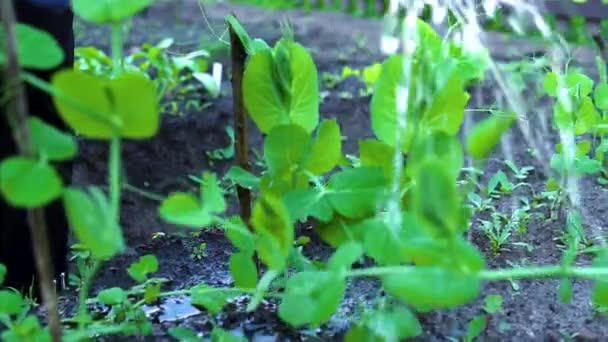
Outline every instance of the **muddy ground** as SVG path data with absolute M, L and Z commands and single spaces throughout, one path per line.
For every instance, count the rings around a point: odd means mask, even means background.
M 127 42 L 128 48 L 172 36 L 180 44 L 178 50 L 184 52 L 195 50 L 202 41 L 206 48 L 213 48 L 214 56 L 226 66 L 222 96 L 215 100 L 194 94 L 193 98 L 209 103 L 208 107 L 199 111 L 182 109 L 179 115 L 165 113 L 159 136 L 147 141 L 125 143 L 123 153 L 129 184 L 164 196 L 175 190 L 196 190 L 197 184 L 188 179 L 188 175 L 199 175 L 204 170 L 213 170 L 223 177 L 233 160 L 213 160 L 206 153 L 228 146 L 230 140 L 223 129 L 232 123 L 232 101 L 229 86 L 228 48 L 213 37 L 224 33 L 223 17 L 234 11 L 252 36 L 274 42 L 280 37 L 280 20 L 287 15 L 294 24 L 296 39 L 312 51 L 319 72 L 340 72 L 343 66 L 359 67 L 383 60 L 378 48 L 382 23 L 335 13 L 306 13 L 301 11 L 269 12 L 252 7 L 219 4 L 206 7 L 206 19 L 196 3 L 187 2 L 179 9 L 170 4 L 157 5 L 135 20 Z M 572 305 L 562 305 L 557 298 L 558 281 L 503 282 L 487 284 L 478 302 L 452 311 L 421 315 L 425 333 L 418 340 L 431 341 L 461 340 L 465 336 L 468 323 L 474 316 L 481 313 L 482 299 L 489 294 L 501 294 L 505 300 L 502 312 L 494 316 L 481 340 L 498 341 L 567 340 L 571 337 L 584 340 L 608 340 L 608 319 L 596 313 L 589 300 L 590 283 L 575 281 Z M 129 247 L 128 252 L 107 264 L 98 275 L 93 291 L 116 286 L 126 288 L 134 284 L 125 271 L 126 266 L 143 254 L 155 254 L 160 262 L 159 276 L 171 279 L 165 290 L 186 288 L 201 282 L 216 286 L 228 286 L 232 283 L 227 263 L 231 245 L 219 232 L 206 231 L 195 237 L 187 235 L 159 219 L 157 212 L 159 203 L 131 192 L 125 192 L 123 199 L 122 221 Z M 271 303 L 267 303 L 253 313 L 246 313 L 242 302 L 230 304 L 217 320 L 221 326 L 257 341 L 291 340 L 341 340 L 351 320 L 360 313 L 359 305 L 373 302 L 379 291 L 376 281 L 359 280 L 351 283 L 339 313 L 326 325 L 315 331 L 297 331 L 280 322 Z M 531 221 L 526 236 L 514 238 L 510 241 L 527 243 L 533 249 L 511 245 L 508 250 L 495 257 L 489 250 L 488 240 L 475 224 L 471 237 L 485 254 L 490 267 L 509 267 L 510 263 L 559 264 L 561 251 L 554 240 L 564 227 L 564 219 L 550 221 L 542 218 Z M 346 139 L 344 147 L 346 153 L 358 155 L 357 140 L 371 136 L 369 98 L 356 96 L 362 85 L 353 79 L 330 91 L 321 106 L 322 118 L 337 117 Z M 546 177 L 541 171 L 544 167 L 527 153 L 528 146 L 519 131 L 514 130 L 505 150 L 496 153 L 486 170 L 490 175 L 501 166 L 497 161 L 511 158 L 519 165 L 531 165 L 535 167 L 526 181 L 537 191 L 542 191 Z M 100 143 L 83 141 L 74 179 L 75 184 L 105 184 L 106 147 Z M 210 331 L 211 322 L 208 316 L 189 307 L 185 305 L 169 305 L 170 310 L 185 311 L 188 317 L 175 322 L 173 313 L 154 314 L 154 336 L 124 340 L 171 341 L 166 329 L 176 325 L 186 326 L 202 332 Z M 587 210 L 586 220 L 594 234 L 601 234 L 608 205 L 606 191 L 590 180 L 582 184 L 583 205 Z M 543 51 L 540 47 L 523 40 L 514 40 L 490 34 L 485 41 L 498 59 L 509 59 L 513 53 L 523 55 Z M 108 50 L 110 36 L 107 30 L 77 22 L 77 46 L 92 45 Z M 489 82 L 473 93 L 472 107 L 494 102 L 496 85 Z M 306 249 L 306 255 L 323 259 L 332 251 L 313 237 L 314 243 Z M 588 50 L 576 51 L 575 60 L 587 66 L 594 65 Z M 252 153 L 261 149 L 261 137 L 250 124 Z M 191 249 L 203 242 L 208 243 L 202 260 L 193 258 Z M 73 309 L 74 295 L 68 290 L 61 299 L 65 311 Z M 556 137 L 548 136 L 541 141 L 548 146 L 555 141 Z M 344 91 L 356 94 L 352 99 L 341 98 Z M 168 233 L 164 238 L 151 238 L 158 232 Z M 506 208 L 510 200 L 500 204 Z

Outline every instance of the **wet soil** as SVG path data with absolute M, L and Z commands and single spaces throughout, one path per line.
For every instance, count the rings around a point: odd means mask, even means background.
M 311 50 L 320 73 L 325 72 L 340 73 L 343 66 L 359 67 L 383 60 L 378 48 L 382 23 L 335 13 L 308 13 L 301 11 L 269 12 L 249 6 L 220 4 L 208 6 L 204 14 L 195 3 L 184 2 L 180 9 L 171 4 L 158 4 L 134 21 L 127 42 L 128 48 L 174 36 L 178 44 L 175 52 L 190 52 L 200 45 L 213 51 L 214 58 L 225 64 L 222 97 L 212 99 L 200 94 L 189 95 L 209 105 L 200 111 L 181 108 L 179 114 L 165 112 L 160 133 L 151 140 L 124 143 L 123 153 L 127 180 L 134 186 L 156 194 L 166 195 L 174 191 L 195 191 L 198 185 L 187 177 L 209 169 L 223 177 L 234 160 L 213 160 L 208 153 L 231 143 L 224 129 L 232 123 L 232 102 L 229 84 L 229 63 L 227 46 L 214 40 L 214 34 L 225 36 L 223 18 L 234 11 L 252 36 L 262 38 L 272 43 L 280 37 L 280 24 L 283 17 L 288 16 L 294 25 L 296 39 Z M 572 304 L 562 305 L 558 298 L 558 280 L 502 282 L 486 284 L 479 301 L 458 309 L 421 315 L 425 333 L 418 340 L 431 341 L 461 340 L 465 336 L 468 324 L 475 315 L 482 313 L 483 298 L 490 294 L 501 294 L 505 300 L 502 312 L 494 315 L 481 339 L 490 341 L 601 340 L 608 339 L 608 318 L 597 313 L 589 302 L 591 285 L 584 281 L 575 281 Z M 164 290 L 184 289 L 202 282 L 214 286 L 229 286 L 232 280 L 227 266 L 232 245 L 218 231 L 204 231 L 195 236 L 163 222 L 158 216 L 158 202 L 132 192 L 125 192 L 122 207 L 122 222 L 129 247 L 128 251 L 105 265 L 97 277 L 93 292 L 113 286 L 128 287 L 134 285 L 124 268 L 143 254 L 155 254 L 161 263 L 157 276 L 170 279 Z M 356 280 L 351 283 L 340 310 L 331 321 L 315 331 L 295 330 L 278 320 L 275 303 L 266 302 L 252 314 L 245 311 L 247 298 L 243 297 L 228 305 L 216 320 L 222 327 L 257 341 L 292 340 L 341 340 L 351 321 L 361 313 L 360 306 L 374 301 L 379 292 L 379 285 L 373 280 Z M 492 253 L 487 239 L 474 221 L 471 238 L 485 254 L 489 268 L 508 267 L 513 263 L 546 265 L 559 263 L 562 252 L 555 240 L 564 228 L 564 219 L 548 220 L 546 211 L 539 210 L 545 217 L 531 220 L 526 235 L 512 237 L 510 242 L 524 242 L 530 248 L 512 245 L 498 255 Z M 332 89 L 322 88 L 329 93 L 321 105 L 322 118 L 337 117 L 345 137 L 345 153 L 358 155 L 357 140 L 372 136 L 370 125 L 369 97 L 358 97 L 362 85 L 351 79 Z M 213 322 L 207 314 L 189 306 L 186 299 L 177 298 L 165 304 L 165 310 L 180 311 L 176 315 L 150 308 L 155 331 L 150 337 L 133 337 L 124 340 L 172 341 L 165 331 L 175 325 L 190 327 L 196 331 L 209 332 Z M 530 165 L 535 168 L 526 180 L 535 191 L 542 192 L 547 177 L 541 171 L 545 167 L 529 155 L 527 145 L 517 128 L 507 143 L 493 157 L 486 169 L 486 176 L 506 167 L 498 161 L 509 158 L 521 166 Z M 74 179 L 75 184 L 105 184 L 107 147 L 99 142 L 82 141 Z M 583 207 L 587 209 L 585 219 L 591 235 L 601 234 L 608 205 L 607 192 L 591 180 L 582 183 Z M 497 59 L 503 60 L 540 51 L 542 47 L 523 40 L 487 35 L 486 42 Z M 107 50 L 110 36 L 108 30 L 77 22 L 77 45 L 93 45 Z M 489 83 L 474 92 L 474 104 L 492 104 L 495 99 L 495 84 Z M 304 252 L 308 256 L 324 260 L 332 251 L 311 234 L 313 241 Z M 589 50 L 572 51 L 576 61 L 587 67 L 594 65 Z M 252 156 L 261 148 L 261 137 L 251 123 L 250 132 Z M 73 294 L 68 290 L 61 299 L 65 312 L 72 311 L 75 302 Z M 208 244 L 200 260 L 191 251 L 202 242 Z M 556 140 L 556 136 L 546 135 L 541 142 L 548 145 Z M 511 199 L 498 200 L 500 207 L 509 208 Z M 163 237 L 152 238 L 158 232 L 166 233 Z M 589 263 L 583 256 L 579 263 Z M 232 196 L 232 213 L 236 212 Z M 353 98 L 343 98 L 349 92 Z M 183 317 L 176 322 L 172 317 Z

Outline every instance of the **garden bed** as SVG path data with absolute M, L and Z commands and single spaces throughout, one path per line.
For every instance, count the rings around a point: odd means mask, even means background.
M 247 6 L 218 4 L 206 8 L 206 19 L 197 5 L 186 2 L 178 14 L 181 22 L 176 22 L 176 12 L 170 4 L 156 5 L 145 16 L 135 17 L 126 48 L 171 37 L 183 45 L 176 50 L 193 51 L 200 41 L 215 42 L 210 27 L 219 35 L 225 31 L 224 17 L 233 11 L 253 37 L 260 37 L 273 44 L 280 36 L 280 21 L 287 14 L 293 21 L 296 40 L 310 50 L 319 72 L 340 73 L 344 66 L 359 68 L 384 60 L 378 48 L 382 22 L 335 13 L 306 13 L 302 11 L 270 12 Z M 424 333 L 418 339 L 426 341 L 460 340 L 466 336 L 469 322 L 483 311 L 484 297 L 498 293 L 504 300 L 501 311 L 493 315 L 481 337 L 485 340 L 523 341 L 542 340 L 565 340 L 572 336 L 582 340 L 604 340 L 608 334 L 608 319 L 593 308 L 590 300 L 591 282 L 574 280 L 572 303 L 564 306 L 558 299 L 559 280 L 488 282 L 477 302 L 454 310 L 426 314 L 421 317 Z M 140 142 L 125 142 L 123 152 L 127 181 L 137 188 L 165 196 L 175 191 L 196 191 L 199 186 L 187 176 L 200 176 L 202 171 L 214 171 L 222 178 L 235 161 L 212 158 L 213 152 L 231 145 L 225 128 L 232 125 L 232 101 L 229 79 L 225 76 L 220 97 L 215 99 L 199 94 L 190 94 L 191 99 L 208 103 L 204 109 L 190 109 L 180 103 L 178 113 L 164 113 L 160 133 L 152 139 Z M 212 286 L 229 286 L 232 282 L 227 262 L 233 246 L 220 230 L 205 230 L 194 236 L 159 219 L 158 208 L 160 203 L 134 192 L 124 192 L 121 216 L 129 251 L 105 265 L 94 282 L 93 294 L 102 289 L 116 286 L 127 288 L 135 284 L 124 269 L 141 255 L 154 254 L 161 265 L 156 276 L 169 279 L 163 290 L 180 290 L 203 282 Z M 267 301 L 252 313 L 245 313 L 247 298 L 241 297 L 216 318 L 219 325 L 232 332 L 245 335 L 255 341 L 286 340 L 341 340 L 353 319 L 380 294 L 380 282 L 361 279 L 349 283 L 348 290 L 337 314 L 318 330 L 299 330 L 279 321 L 273 301 Z M 471 239 L 483 252 L 490 269 L 517 265 L 551 265 L 560 263 L 562 251 L 556 238 L 561 236 L 565 226 L 563 214 L 550 221 L 546 208 L 535 210 L 541 216 L 532 218 L 525 234 L 512 236 L 500 254 L 492 253 L 489 238 L 480 230 L 478 220 L 473 221 Z M 343 143 L 345 154 L 358 154 L 358 140 L 372 137 L 370 122 L 370 96 L 358 96 L 364 85 L 354 78 L 340 83 L 333 90 L 321 85 L 321 91 L 328 91 L 320 108 L 321 118 L 336 118 L 346 139 Z M 166 330 L 177 325 L 189 327 L 198 332 L 208 332 L 214 325 L 207 314 L 188 305 L 188 298 L 161 304 L 164 314 L 149 308 L 154 324 L 153 336 L 128 340 L 171 341 Z M 521 133 L 514 127 L 508 143 L 508 151 L 496 151 L 481 180 L 486 183 L 499 169 L 512 176 L 504 161 L 506 157 L 519 166 L 534 167 L 522 181 L 537 193 L 544 191 L 546 176 L 542 171 L 546 165 L 540 165 L 530 154 Z M 82 140 L 74 180 L 76 184 L 104 184 L 106 175 L 107 145 Z M 608 194 L 593 178 L 581 183 L 582 207 L 586 208 L 585 221 L 590 236 L 601 234 L 608 208 Z M 492 54 L 501 60 L 544 51 L 542 46 L 525 41 L 488 34 L 486 41 Z M 92 45 L 106 49 L 110 44 L 108 31 L 79 23 L 77 27 L 77 46 Z M 313 259 L 326 260 L 333 250 L 319 240 L 310 226 L 304 225 L 297 229 L 312 240 L 304 249 L 304 254 Z M 473 92 L 470 108 L 492 105 L 496 94 L 496 84 L 485 84 Z M 251 157 L 261 151 L 262 136 L 250 122 Z M 214 57 L 224 64 L 225 75 L 229 75 L 228 47 L 218 43 Z M 77 298 L 68 290 L 61 299 L 63 313 L 73 312 Z M 594 67 L 591 52 L 579 48 L 577 62 L 587 68 Z M 507 196 L 495 201 L 497 207 L 508 214 L 515 196 Z M 545 143 L 551 147 L 559 139 L 555 136 L 547 136 Z M 230 212 L 236 213 L 236 199 L 232 195 Z M 531 195 L 526 186 L 517 195 L 526 197 Z M 578 263 L 588 264 L 590 259 L 582 255 Z

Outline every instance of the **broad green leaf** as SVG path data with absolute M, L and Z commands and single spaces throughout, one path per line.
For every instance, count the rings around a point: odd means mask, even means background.
M 226 221 L 224 228 L 225 228 L 226 236 L 232 243 L 236 247 L 241 251 L 251 254 L 255 251 L 255 237 L 246 225 L 242 222 L 241 218 L 237 216 Z
M 509 129 L 516 118 L 516 113 L 509 113 L 505 115 L 501 114 L 494 114 L 477 124 L 469 134 L 468 132 L 466 143 L 467 152 L 474 158 L 478 160 L 486 158 L 493 150 L 500 141 L 503 134 Z
M 472 341 L 476 338 L 486 329 L 487 322 L 487 318 L 485 315 L 481 315 L 473 318 L 469 324 L 467 330 L 467 335 L 465 341 Z
M 555 97 L 557 96 L 558 80 L 558 75 L 554 72 L 550 72 L 545 75 L 543 82 L 544 89 L 549 96 Z
M 25 303 L 21 295 L 17 292 L 13 290 L 7 290 L 0 290 L 0 314 L 10 315 L 14 315 L 19 313 L 22 309 L 24 307 Z
M 10 157 L 0 162 L 0 192 L 11 206 L 28 209 L 42 207 L 50 203 L 60 197 L 63 190 L 63 182 L 59 175 L 53 167 L 47 164 L 42 162 L 21 157 Z
M 179 327 L 172 327 L 168 329 L 168 334 L 172 337 L 176 339 L 181 342 L 199 342 L 203 341 L 203 339 L 197 336 L 197 333 L 190 329 L 182 326 L 177 326 Z
M 193 195 L 185 193 L 173 193 L 163 201 L 159 209 L 160 215 L 167 222 L 192 228 L 200 228 L 207 227 L 214 223 L 214 217 L 212 216 L 204 209 Z
M 608 110 L 608 83 L 599 83 L 594 90 L 593 94 L 593 98 L 595 105 L 600 110 Z
M 594 284 L 592 296 L 592 299 L 595 305 L 600 306 L 608 306 L 608 277 L 602 277 L 604 278 L 597 279 Z M 608 253 L 605 249 L 596 256 L 593 262 L 593 267 L 608 267 Z
M 317 189 L 311 188 L 309 189 L 289 191 L 284 197 L 284 202 L 290 214 L 290 217 L 295 221 L 303 221 L 312 216 L 320 221 L 327 223 L 333 218 L 333 209 L 325 194 Z
M 222 309 L 227 302 L 233 295 L 211 287 L 207 285 L 203 284 L 199 284 L 192 288 L 191 291 L 192 304 L 198 306 L 202 306 L 212 314 L 218 314 Z
M 260 179 L 251 173 L 237 166 L 231 167 L 226 175 L 227 178 L 231 180 L 236 184 L 242 187 L 249 189 L 257 189 L 260 184 Z
M 240 336 L 236 336 L 225 330 L 218 327 L 216 327 L 212 330 L 211 335 L 211 342 L 248 342 L 247 338 Z
M 503 302 L 503 298 L 502 296 L 497 294 L 492 294 L 494 295 L 489 295 L 485 298 L 484 303 L 484 310 L 489 314 L 495 314 L 499 312 L 502 308 Z
M 405 273 L 401 273 L 384 276 L 383 283 L 388 292 L 409 304 L 418 307 L 446 309 L 466 304 L 474 300 L 479 295 L 481 284 L 476 275 L 469 275 L 458 273 L 441 267 L 429 266 L 431 267 L 418 266 Z
M 130 265 L 127 271 L 130 276 L 136 281 L 141 283 L 145 281 L 149 273 L 155 273 L 158 271 L 159 265 L 157 258 L 153 255 L 145 255 L 140 257 L 139 257 L 138 261 Z
M 102 24 L 119 23 L 135 15 L 153 3 L 156 0 L 131 0 L 127 1 L 119 0 L 98 0 L 94 1 L 86 0 L 72 0 L 72 6 L 75 13 L 87 21 L 98 24 Z
M 56 67 L 64 61 L 65 56 L 63 51 L 53 36 L 47 32 L 26 24 L 18 23 L 14 26 L 17 43 L 17 56 L 22 67 L 30 69 L 47 70 Z M 4 45 L 0 51 L 0 65 L 4 66 L 6 62 L 7 58 Z M 0 28 L 0 42 L 6 42 L 5 32 L 3 28 Z
M 217 179 L 216 175 L 212 173 L 205 172 L 203 175 L 203 183 L 201 187 L 202 202 L 204 207 L 205 211 L 215 214 L 222 213 L 226 210 L 226 205 L 223 191 L 220 186 Z
M 254 206 L 251 222 L 259 237 L 258 244 L 258 250 L 260 259 L 271 269 L 276 270 L 281 270 L 286 266 L 286 262 L 291 247 L 294 240 L 294 230 L 287 209 L 281 200 L 271 194 L 267 193 L 259 197 Z
M 294 167 L 302 165 L 310 153 L 312 146 L 312 140 L 306 131 L 297 125 L 280 125 L 272 129 L 266 138 L 264 144 L 264 155 L 268 168 L 271 173 L 277 174 L 291 171 Z
M 1 263 L 0 264 L 0 287 L 3 284 L 7 273 L 7 269 L 5 265 Z
M 404 308 L 396 308 L 382 311 L 370 311 L 365 313 L 361 321 L 346 334 L 345 342 L 400 341 L 419 336 L 422 332 L 422 327 L 414 314 L 410 311 Z
M 360 243 L 352 241 L 346 243 L 341 245 L 330 258 L 327 264 L 328 269 L 332 270 L 337 271 L 347 270 L 351 268 L 352 264 L 362 258 L 364 250 Z
M 52 341 L 48 327 L 42 327 L 38 318 L 36 315 L 29 315 L 21 320 L 14 321 L 11 329 L 5 330 L 0 336 L 0 340 L 7 342 L 21 342 L 23 341 L 48 342 Z
M 104 194 L 98 189 L 92 188 L 89 193 L 77 189 L 67 188 L 64 193 L 64 204 L 70 224 L 77 238 L 93 255 L 96 259 L 103 260 L 109 259 L 121 252 L 126 248 L 121 228 L 112 216 L 108 201 Z
M 382 167 L 386 178 L 388 179 L 392 179 L 394 170 L 394 159 L 395 149 L 391 146 L 380 141 L 371 139 L 359 141 L 361 166 L 371 166 Z
M 123 289 L 116 287 L 108 289 L 105 289 L 99 292 L 96 298 L 103 304 L 112 306 L 113 305 L 118 305 L 124 303 L 127 299 L 127 293 Z
M 80 134 L 88 138 L 97 139 L 108 139 L 112 137 L 115 127 L 122 138 L 135 139 L 145 139 L 155 135 L 159 127 L 159 107 L 155 83 L 140 73 L 123 73 L 115 79 L 109 79 L 99 76 L 94 76 L 78 70 L 64 70 L 53 75 L 52 84 L 62 96 L 55 96 L 54 101 L 63 120 Z
M 336 211 L 345 217 L 353 219 L 362 218 L 372 214 L 376 212 L 378 206 L 384 198 L 387 182 L 382 169 L 375 167 L 360 167 L 362 168 L 346 169 L 332 176 L 328 184 L 327 197 L 329 201 Z
M 340 162 L 342 155 L 342 145 L 340 129 L 336 119 L 331 119 L 329 120 L 324 120 L 321 124 L 316 138 L 312 146 L 310 157 L 306 162 L 304 166 L 305 169 L 315 175 L 322 175 L 332 170 Z
M 348 241 L 352 240 L 359 241 L 363 241 L 365 235 L 364 226 L 358 225 L 358 220 L 353 220 L 336 214 L 331 221 L 324 223 L 321 222 L 315 225 L 315 229 L 323 241 L 335 248 Z
M 283 73 L 277 73 L 276 69 L 285 70 L 285 66 L 279 64 L 286 61 L 279 59 L 278 61 L 272 50 L 262 49 L 255 52 L 248 62 L 243 77 L 243 88 L 245 105 L 250 115 L 260 131 L 267 134 L 277 125 L 296 124 L 302 127 L 307 133 L 311 133 L 318 125 L 319 113 L 318 77 L 316 68 L 311 56 L 302 45 L 288 41 L 280 51 L 287 54 L 288 70 L 291 75 L 290 81 L 282 78 Z
M 577 115 L 575 126 L 575 135 L 581 135 L 587 133 L 593 130 L 600 123 L 601 117 L 599 113 L 596 109 L 590 97 L 586 96 L 582 98 L 580 106 Z
M 454 177 L 444 168 L 444 164 L 439 159 L 430 159 L 421 164 L 415 178 L 416 185 L 413 190 L 412 201 L 412 206 L 420 223 L 433 235 L 445 237 L 452 236 L 459 230 L 460 216 L 460 204 L 458 191 Z
M 144 295 L 144 299 L 145 303 L 149 305 L 153 303 L 159 299 L 161 295 L 161 283 L 149 283 L 145 285 Z
M 300 327 L 306 325 L 317 327 L 322 323 L 330 319 L 337 309 L 341 301 L 345 291 L 346 285 L 344 279 L 333 272 L 302 272 L 294 275 L 287 282 L 284 296 L 278 311 L 280 318 L 294 327 Z
M 74 137 L 59 130 L 36 117 L 28 117 L 28 123 L 32 144 L 39 155 L 54 161 L 61 161 L 70 159 L 76 155 L 77 151 L 77 144 Z
M 244 252 L 239 252 L 231 255 L 229 261 L 229 268 L 235 282 L 235 287 L 242 288 L 255 288 L 258 280 L 257 268 L 253 258 L 253 254 Z
M 263 40 L 257 39 L 251 39 L 249 35 L 245 29 L 240 23 L 237 18 L 232 15 L 228 15 L 226 18 L 227 23 L 231 26 L 238 37 L 242 44 L 245 48 L 246 53 L 250 56 L 255 54 L 259 50 L 270 50 L 270 48 Z
M 578 96 L 586 96 L 591 94 L 594 85 L 594 81 L 588 76 L 584 74 L 575 72 L 568 72 L 564 78 L 565 85 L 568 87 L 570 92 L 578 91 L 574 93 Z
M 464 155 L 462 146 L 457 137 L 448 135 L 441 132 L 428 135 L 417 140 L 412 147 L 407 159 L 406 171 L 410 177 L 414 177 L 417 173 L 419 165 L 422 165 L 424 160 L 431 158 L 435 158 L 442 161 L 444 165 L 443 167 L 450 172 L 451 176 L 455 179 L 458 177 L 464 164 Z
M 408 260 L 404 253 L 403 244 L 401 240 L 401 236 L 396 234 L 386 225 L 385 221 L 378 218 L 372 218 L 364 221 L 357 225 L 357 228 L 364 232 L 364 246 L 366 254 L 374 259 L 379 265 L 394 265 L 399 264 Z
M 414 61 L 410 75 L 410 89 L 402 88 L 403 66 L 403 57 L 397 54 L 390 57 L 383 63 L 383 69 L 371 102 L 371 120 L 373 132 L 378 139 L 390 145 L 395 147 L 398 132 L 400 136 L 402 152 L 408 152 L 416 131 L 426 134 L 434 132 L 443 132 L 449 135 L 454 135 L 458 132 L 464 118 L 464 110 L 469 99 L 469 95 L 465 90 L 461 77 L 452 63 L 443 63 L 429 64 L 428 58 L 422 58 Z M 406 123 L 402 129 L 398 131 L 398 117 L 397 98 L 401 101 L 407 101 Z

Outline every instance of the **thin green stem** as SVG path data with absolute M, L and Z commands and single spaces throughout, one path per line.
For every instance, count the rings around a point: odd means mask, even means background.
M 570 277 L 586 279 L 597 279 L 603 277 L 608 277 L 608 267 L 563 267 L 559 266 L 537 266 L 507 269 L 485 270 L 480 271 L 477 276 L 480 280 L 487 281 L 497 281 L 517 279 L 548 278 L 553 278 Z M 397 274 L 402 274 L 414 272 L 416 268 L 415 266 L 388 266 L 386 267 L 375 267 L 366 269 L 354 270 L 349 271 L 346 275 L 348 277 L 378 277 Z
M 94 260 L 92 265 L 85 276 L 82 283 L 79 293 L 79 314 L 78 320 L 79 330 L 84 333 L 86 329 L 85 328 L 85 318 L 87 310 L 87 300 L 91 285 L 92 285 L 93 279 L 96 274 L 101 266 L 101 262 L 97 260 Z
M 121 22 L 117 22 L 112 24 L 112 50 L 113 68 L 114 76 L 122 72 L 123 66 L 123 31 L 122 33 L 123 23 Z
M 109 169 L 110 200 L 112 213 L 114 219 L 120 222 L 120 209 L 121 187 L 121 177 L 120 173 L 121 165 L 121 139 L 119 134 L 116 130 L 112 137 L 110 146 Z

